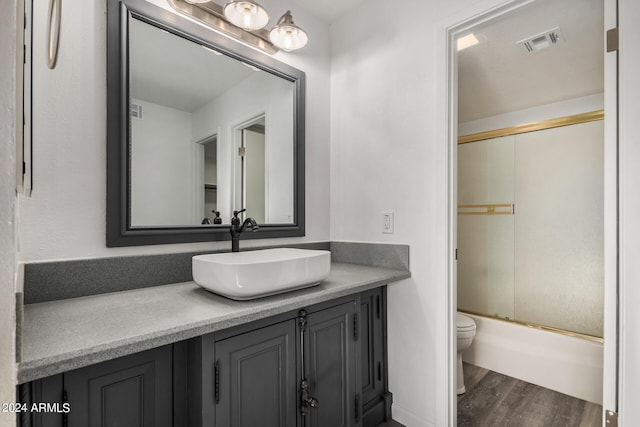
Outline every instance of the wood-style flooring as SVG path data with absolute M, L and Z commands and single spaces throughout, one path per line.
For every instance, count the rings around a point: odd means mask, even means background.
M 464 372 L 466 393 L 458 397 L 458 426 L 489 427 L 544 427 L 594 427 L 602 425 L 602 407 L 598 405 L 491 371 L 468 364 L 464 364 Z

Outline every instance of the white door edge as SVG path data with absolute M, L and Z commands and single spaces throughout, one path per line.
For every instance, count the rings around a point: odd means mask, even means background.
M 617 60 L 618 52 L 606 53 L 606 39 L 604 50 L 605 74 L 605 140 L 604 147 L 605 151 L 604 204 L 605 208 L 604 217 L 605 221 L 604 228 L 605 255 L 604 276 L 605 281 L 604 288 L 604 339 L 603 406 L 603 418 L 608 410 L 618 412 L 618 269 L 618 211 L 619 207 L 618 192 L 618 116 L 617 111 L 618 97 L 617 91 L 618 79 Z M 605 13 L 604 20 L 605 25 L 604 33 L 609 29 L 617 27 L 617 0 L 604 0 Z

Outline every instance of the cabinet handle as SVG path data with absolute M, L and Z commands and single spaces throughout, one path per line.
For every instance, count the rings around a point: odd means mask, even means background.
M 217 360 L 214 364 L 214 399 L 216 404 L 218 404 L 220 399 L 220 364 Z
M 358 315 L 359 314 L 355 313 L 353 315 L 353 332 L 354 340 L 357 341 L 358 341 L 359 337 L 359 322 Z
M 61 18 L 61 0 L 50 0 L 48 13 L 47 30 L 47 65 L 49 69 L 54 69 L 56 65 L 58 52 L 60 34 Z
M 309 385 L 307 379 L 302 379 L 300 387 L 300 398 L 301 402 L 300 409 L 300 413 L 304 418 L 307 414 L 309 408 L 318 408 L 318 400 L 314 398 L 309 395 Z

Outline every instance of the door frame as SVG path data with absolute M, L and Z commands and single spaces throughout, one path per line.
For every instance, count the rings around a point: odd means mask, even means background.
M 245 206 L 245 176 L 244 160 L 238 162 L 239 150 L 244 147 L 244 129 L 262 120 L 267 121 L 267 109 L 263 108 L 251 114 L 245 116 L 246 118 L 236 121 L 236 124 L 232 125 L 230 129 L 232 142 L 231 164 L 232 178 L 231 186 L 232 190 L 231 198 L 232 202 L 231 204 L 232 208 L 231 211 L 236 210 L 240 210 L 241 206 Z M 268 156 L 269 143 L 267 135 L 265 132 L 265 156 Z M 268 180 L 265 176 L 265 190 L 268 185 Z M 268 174 L 268 170 L 265 166 L 265 174 Z
M 604 39 L 605 93 L 605 133 L 604 154 L 605 158 L 604 195 L 604 260 L 605 264 L 604 315 L 604 338 L 603 407 L 603 425 L 607 425 L 607 411 L 619 412 L 620 383 L 619 378 L 621 360 L 619 328 L 620 263 L 619 259 L 620 213 L 620 203 L 619 192 L 620 184 L 619 161 L 618 113 L 618 51 L 606 53 L 606 35 Z M 604 0 L 604 30 L 618 27 L 618 0 Z
M 438 132 L 446 142 L 447 212 L 447 263 L 446 316 L 445 323 L 448 332 L 446 342 L 446 374 L 447 392 L 445 396 L 446 412 L 437 415 L 448 425 L 456 425 L 457 413 L 456 380 L 456 350 L 457 274 L 456 252 L 457 248 L 457 162 L 458 120 L 457 115 L 458 83 L 456 37 L 474 27 L 516 10 L 536 0 L 509 0 L 505 2 L 483 2 L 440 24 L 440 50 L 443 60 L 439 71 L 445 83 L 440 94 L 443 127 Z M 605 350 L 603 396 L 603 408 L 614 411 L 618 411 L 618 365 L 619 361 L 618 338 L 618 296 L 619 292 L 618 255 L 619 232 L 618 227 L 619 204 L 618 195 L 618 148 L 617 103 L 618 94 L 617 53 L 604 54 L 605 58 L 605 166 L 605 211 L 604 215 L 605 227 Z M 603 0 L 605 7 L 605 29 L 617 27 L 617 0 Z M 603 410 L 603 426 L 607 411 Z

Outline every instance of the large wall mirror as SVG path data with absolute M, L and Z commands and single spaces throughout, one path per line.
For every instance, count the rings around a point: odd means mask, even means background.
M 243 209 L 260 224 L 260 232 L 247 234 L 247 238 L 304 236 L 304 73 L 176 14 L 140 0 L 108 0 L 107 77 L 108 90 L 107 151 L 107 246 L 125 246 L 229 239 L 228 230 L 233 211 Z

